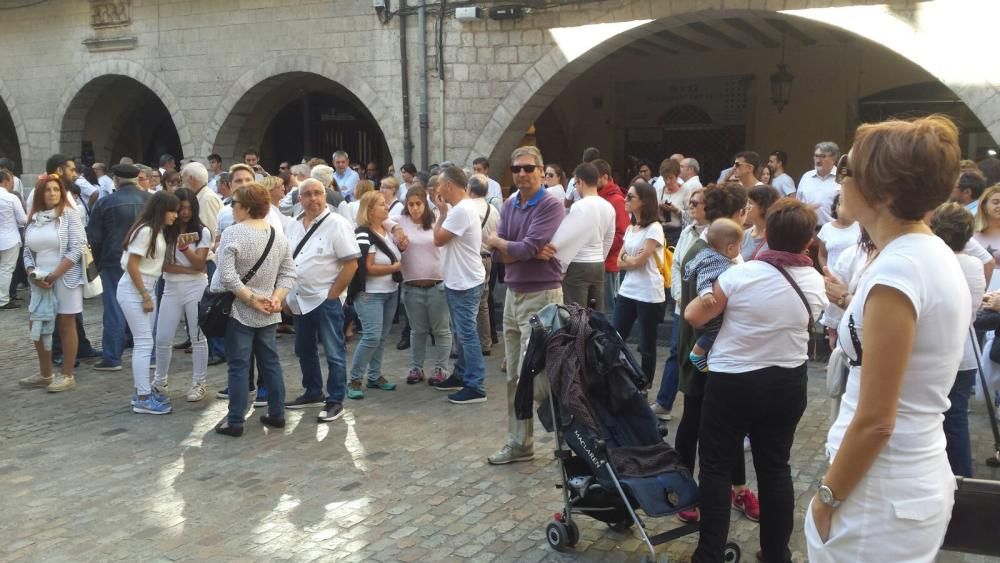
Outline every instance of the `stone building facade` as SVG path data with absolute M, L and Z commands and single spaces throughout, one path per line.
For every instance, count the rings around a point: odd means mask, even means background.
M 971 143 L 982 148 L 1000 137 L 1000 68 L 991 62 L 992 23 L 1000 17 L 1000 3 L 990 0 L 869 1 L 849 0 L 625 0 L 583 1 L 550 7 L 533 0 L 501 3 L 535 6 L 519 19 L 460 21 L 437 3 L 428 4 L 423 19 L 412 6 L 401 10 L 396 0 L 384 12 L 374 9 L 371 0 L 0 0 L 0 155 L 13 157 L 25 173 L 37 173 L 50 153 L 59 152 L 107 161 L 123 156 L 152 155 L 170 147 L 186 158 L 203 158 L 216 151 L 228 161 L 241 159 L 245 148 L 260 150 L 265 163 L 283 151 L 314 155 L 337 143 L 359 147 L 355 158 L 422 165 L 444 159 L 465 163 L 483 154 L 501 163 L 515 146 L 540 129 L 546 110 L 558 109 L 567 155 L 593 143 L 619 159 L 627 156 L 624 128 L 629 92 L 614 89 L 616 71 L 633 68 L 626 79 L 701 80 L 710 86 L 712 77 L 742 76 L 748 102 L 745 146 L 792 146 L 805 158 L 815 140 L 832 139 L 845 144 L 861 116 L 852 107 L 871 92 L 923 81 L 938 82 L 956 95 L 983 133 Z M 769 103 L 769 75 L 785 48 L 795 81 L 789 106 L 778 113 Z M 566 131 L 576 119 L 603 123 L 595 138 L 578 137 Z M 405 33 L 407 94 L 404 103 L 401 31 Z M 495 3 L 482 1 L 484 13 Z

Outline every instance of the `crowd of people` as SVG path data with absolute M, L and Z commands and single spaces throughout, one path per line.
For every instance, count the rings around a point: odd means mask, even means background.
M 596 148 L 588 148 L 573 169 L 545 162 L 537 147 L 520 147 L 510 156 L 511 191 L 505 194 L 483 157 L 465 167 L 446 161 L 423 173 L 410 163 L 382 172 L 374 161 L 354 171 L 346 152 L 281 165 L 272 176 L 252 150 L 226 170 L 219 155 L 178 165 L 168 154 L 153 168 L 124 159 L 110 169 L 97 162 L 78 175 L 75 160 L 55 154 L 33 186 L 19 186 L 5 161 L 0 163 L 0 283 L 0 309 L 15 309 L 20 263 L 31 289 L 28 329 L 38 354 L 39 371 L 19 384 L 55 392 L 73 389 L 78 358 L 99 357 L 93 370 L 121 371 L 123 351 L 131 345 L 132 411 L 155 415 L 171 413 L 170 356 L 177 350 L 191 351 L 193 370 L 185 401 L 207 398 L 207 366 L 227 362 L 228 416 L 215 427 L 218 434 L 242 436 L 249 403 L 268 407 L 261 423 L 283 428 L 286 409 L 319 408 L 318 422 L 338 420 L 347 401 L 425 381 L 457 405 L 487 401 L 485 359 L 502 337 L 507 385 L 508 433 L 488 463 L 501 465 L 534 459 L 533 423 L 515 417 L 515 394 L 532 315 L 550 303 L 578 303 L 606 313 L 625 339 L 636 328 L 641 370 L 650 382 L 659 370 L 657 327 L 672 310 L 672 332 L 652 410 L 660 419 L 671 420 L 678 391 L 683 392 L 683 410 L 675 440 L 681 462 L 700 479 L 700 505 L 677 516 L 702 523 L 695 561 L 721 561 L 732 508 L 760 524 L 760 560 L 789 562 L 794 506 L 789 454 L 806 402 L 808 348 L 815 328 L 824 326 L 832 348 L 847 360 L 833 392 L 836 419 L 827 438 L 831 465 L 807 511 L 806 536 L 811 561 L 930 560 L 941 543 L 953 500 L 954 475 L 972 475 L 967 413 L 975 366 L 969 329 L 980 306 L 1000 310 L 990 279 L 1000 254 L 1000 191 L 997 163 L 960 161 L 957 130 L 946 118 L 934 117 L 861 126 L 847 155 L 832 141 L 815 144 L 813 167 L 796 182 L 786 173 L 787 153 L 738 152 L 716 182 L 702 186 L 697 159 L 678 154 L 662 160 L 657 177 L 645 162 L 622 187 Z M 231 292 L 234 298 L 224 338 L 206 338 L 198 326 L 198 305 L 208 293 Z M 404 311 L 410 370 L 402 378 L 383 370 L 384 345 L 394 318 Z M 279 328 L 293 334 L 303 390 L 288 400 L 275 338 Z M 100 352 L 93 349 L 82 327 L 83 294 L 102 291 L 104 330 Z M 747 486 L 744 451 L 751 451 L 761 497 Z M 361 335 L 348 365 L 346 344 L 355 326 Z M 534 399 L 546 398 L 546 381 L 535 378 Z M 502 305 L 493 299 L 500 280 L 506 287 Z M 322 346 L 328 373 L 324 383 L 318 347 Z M 187 342 L 173 344 L 183 320 Z

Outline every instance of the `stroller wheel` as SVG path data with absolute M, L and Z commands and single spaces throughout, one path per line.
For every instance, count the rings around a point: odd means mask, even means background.
M 739 563 L 741 559 L 741 548 L 735 543 L 730 542 L 726 544 L 723 554 L 724 555 L 723 560 L 726 563 Z
M 619 522 L 613 523 L 608 523 L 608 528 L 617 533 L 624 533 L 628 531 L 635 523 L 630 519 L 626 519 Z
M 579 529 L 576 523 L 572 520 L 565 523 L 566 528 L 569 533 L 569 540 L 567 544 L 569 546 L 574 546 L 578 543 L 580 536 Z
M 546 538 L 550 546 L 557 551 L 564 552 L 569 545 L 570 535 L 568 528 L 563 522 L 550 522 L 546 528 Z

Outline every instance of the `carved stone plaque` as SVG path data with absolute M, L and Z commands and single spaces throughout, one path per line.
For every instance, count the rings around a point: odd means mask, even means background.
M 93 28 L 98 29 L 112 27 L 128 26 L 131 22 L 130 15 L 131 0 L 90 0 L 91 12 L 91 24 Z

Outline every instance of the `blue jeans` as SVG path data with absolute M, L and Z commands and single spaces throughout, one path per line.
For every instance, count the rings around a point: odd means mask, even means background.
M 346 392 L 346 362 L 345 339 L 343 332 L 344 314 L 340 299 L 329 299 L 308 313 L 294 316 L 295 336 L 295 352 L 298 357 L 306 397 L 323 397 L 323 383 L 321 366 L 319 361 L 317 337 L 323 346 L 328 368 L 327 393 L 327 403 L 342 403 Z
M 248 381 L 251 351 L 255 354 L 263 385 L 267 389 L 268 411 L 269 417 L 284 418 L 284 386 L 281 366 L 276 348 L 276 324 L 260 328 L 249 327 L 230 317 L 225 336 L 225 347 L 228 360 L 228 379 L 229 403 L 228 422 L 230 426 L 243 426 L 248 400 Z
M 656 399 L 656 403 L 667 410 L 671 410 L 675 401 L 678 390 L 679 380 L 678 348 L 679 346 L 679 331 L 680 319 L 678 313 L 674 313 L 673 318 L 671 332 L 671 345 L 669 355 L 664 365 L 659 389 Z
M 217 358 L 226 358 L 225 349 L 224 338 L 220 337 L 212 337 L 207 339 L 209 348 L 209 356 Z M 215 261 L 207 261 L 207 273 L 209 284 L 211 284 L 212 278 L 217 268 Z
M 102 360 L 107 363 L 117 366 L 122 364 L 122 356 L 125 344 L 125 334 L 126 320 L 117 299 L 117 286 L 123 275 L 121 267 L 104 265 L 100 272 L 103 290 L 102 294 L 103 312 Z
M 959 371 L 948 397 L 952 405 L 944 414 L 943 428 L 946 438 L 946 450 L 949 462 L 953 472 L 956 476 L 973 477 L 972 455 L 968 419 L 969 400 L 977 369 Z
M 367 371 L 367 381 L 374 382 L 381 377 L 382 358 L 384 350 L 384 341 L 390 331 L 392 324 L 392 319 L 398 303 L 398 292 L 394 291 L 389 293 L 376 293 L 360 292 L 354 301 L 354 307 L 362 324 L 362 334 L 352 359 L 351 376 L 351 381 L 360 381 Z
M 485 364 L 478 334 L 477 321 L 479 306 L 484 288 L 484 284 L 480 284 L 472 288 L 465 290 L 453 290 L 446 287 L 445 293 L 452 322 L 455 329 L 454 338 L 456 345 L 458 357 L 452 371 L 453 375 L 464 382 L 464 386 L 480 393 L 485 394 L 484 382 L 485 378 Z
M 605 311 L 609 312 L 609 314 L 613 314 L 615 307 L 615 297 L 617 294 L 620 287 L 621 278 L 620 277 L 619 272 L 608 272 L 606 271 L 604 275 L 604 289 Z

